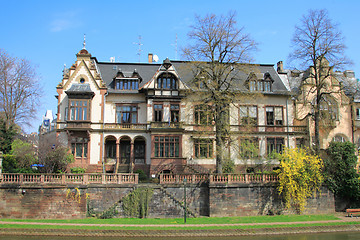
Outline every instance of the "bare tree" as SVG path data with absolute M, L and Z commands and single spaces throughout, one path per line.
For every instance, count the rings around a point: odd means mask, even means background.
M 232 12 L 225 16 L 217 16 L 211 13 L 202 18 L 196 15 L 196 21 L 188 35 L 191 42 L 183 51 L 184 57 L 191 62 L 191 68 L 193 72 L 193 81 L 198 88 L 196 94 L 198 101 L 211 107 L 205 106 L 203 110 L 206 109 L 212 114 L 206 116 L 210 116 L 214 119 L 216 149 L 216 168 L 218 173 L 222 173 L 222 167 L 230 137 L 229 110 L 230 105 L 237 97 L 239 92 L 243 90 L 239 84 L 239 74 L 242 68 L 248 68 L 248 63 L 252 60 L 251 54 L 256 48 L 257 44 L 250 36 L 244 32 L 244 28 L 238 28 L 236 22 L 236 14 Z
M 311 87 L 308 95 L 314 95 L 314 99 L 310 102 L 313 106 L 313 111 L 311 114 L 314 120 L 315 130 L 315 152 L 318 154 L 320 150 L 320 136 L 319 132 L 321 117 L 321 102 L 326 100 L 326 96 L 330 95 L 332 91 L 328 86 L 329 79 L 333 78 L 333 69 L 340 69 L 345 65 L 351 63 L 345 56 L 345 50 L 346 48 L 342 34 L 338 29 L 338 25 L 333 23 L 329 17 L 327 10 L 322 9 L 320 10 L 310 10 L 307 15 L 302 16 L 300 25 L 295 27 L 295 32 L 292 39 L 292 44 L 293 50 L 289 57 L 291 61 L 294 61 L 302 67 L 309 68 L 309 75 L 308 80 Z
M 35 114 L 40 101 L 42 93 L 37 74 L 34 67 L 32 65 L 28 60 L 15 58 L 7 54 L 4 50 L 0 49 L 0 109 L 3 113 L 4 119 L 7 128 L 14 124 L 23 125 L 31 125 L 31 120 L 35 118 Z

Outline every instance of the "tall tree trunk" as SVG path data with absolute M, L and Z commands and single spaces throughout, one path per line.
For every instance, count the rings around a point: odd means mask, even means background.
M 320 125 L 320 114 L 319 107 L 318 103 L 315 107 L 314 115 L 315 131 L 315 152 L 318 156 L 320 153 L 320 135 L 319 131 Z
M 216 170 L 219 174 L 223 173 L 223 169 L 224 155 L 226 147 L 226 141 L 228 137 L 229 129 L 229 117 L 228 110 L 229 106 L 226 102 L 226 101 L 222 99 L 223 100 L 219 100 L 219 102 L 216 106 L 216 112 L 215 121 L 216 131 L 215 129 L 216 137 Z

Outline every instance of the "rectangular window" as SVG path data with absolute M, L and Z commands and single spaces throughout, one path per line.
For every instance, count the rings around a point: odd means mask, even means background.
M 357 108 L 356 111 L 356 120 L 360 120 L 360 108 Z
M 68 120 L 68 107 L 65 107 L 64 119 L 65 121 Z
M 242 138 L 240 139 L 239 154 L 242 159 L 248 159 L 255 158 L 259 156 L 259 142 L 257 138 Z
M 242 125 L 249 124 L 253 125 L 257 125 L 257 106 L 240 106 L 239 109 L 240 124 Z
M 170 109 L 171 118 L 171 122 L 179 122 L 180 119 L 179 118 L 180 107 L 179 104 L 171 104 Z
M 88 138 L 84 138 L 80 137 L 78 138 L 74 138 L 71 145 L 72 153 L 76 158 L 87 158 L 88 148 Z
M 157 122 L 162 122 L 163 120 L 163 105 L 161 104 L 154 104 L 154 121 Z
M 283 125 L 283 107 L 266 107 L 266 124 L 271 126 L 272 125 Z
M 173 157 L 179 157 L 179 137 L 175 136 L 155 136 L 154 139 L 154 156 L 157 157 L 162 157 L 166 158 Z
M 195 119 L 195 124 L 208 125 L 212 124 L 213 119 L 214 119 L 213 115 L 213 111 L 211 106 L 207 105 L 196 105 L 194 109 Z
M 70 103 L 70 120 L 77 121 L 84 121 L 88 120 L 88 100 L 71 100 Z
M 137 123 L 137 106 L 135 105 L 119 105 L 117 106 L 116 107 L 116 111 L 117 123 Z
M 213 156 L 213 140 L 211 139 L 194 139 L 194 145 L 195 157 L 198 158 L 212 158 Z
M 267 153 L 268 155 L 274 152 L 278 153 L 282 153 L 284 144 L 284 138 L 267 138 Z
M 250 81 L 249 84 L 249 88 L 251 92 L 256 91 L 256 82 L 254 81 Z

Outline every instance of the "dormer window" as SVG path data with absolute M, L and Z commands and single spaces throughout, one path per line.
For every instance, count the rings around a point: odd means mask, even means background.
M 139 83 L 142 80 L 140 76 L 135 69 L 131 76 L 125 76 L 124 73 L 120 70 L 118 71 L 116 76 L 114 79 L 114 88 L 118 90 L 138 90 L 139 88 Z
M 156 88 L 161 89 L 170 89 L 168 90 L 176 89 L 178 88 L 177 79 L 173 74 L 167 73 L 162 73 L 157 79 L 156 84 Z
M 272 90 L 272 86 L 273 80 L 270 75 L 269 73 L 265 73 L 264 75 L 259 73 L 259 74 L 252 73 L 249 75 L 248 82 L 248 87 L 251 92 L 259 91 L 260 92 L 271 92 Z
M 115 79 L 115 89 L 120 90 L 138 90 L 139 88 L 139 80 L 137 79 Z

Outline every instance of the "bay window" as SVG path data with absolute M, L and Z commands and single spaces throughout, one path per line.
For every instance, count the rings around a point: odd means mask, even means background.
M 87 100 L 74 99 L 70 99 L 70 107 L 69 105 L 70 111 L 70 119 L 68 120 L 75 121 L 87 121 L 89 118 L 89 113 L 88 109 L 89 105 L 89 101 L 86 99 Z

